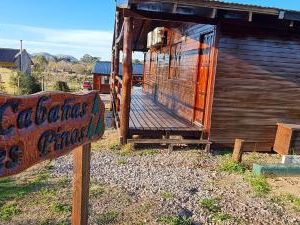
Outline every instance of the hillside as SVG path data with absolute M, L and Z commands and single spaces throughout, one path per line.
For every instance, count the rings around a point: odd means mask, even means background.
M 45 52 L 41 52 L 39 53 L 35 53 L 31 54 L 33 57 L 38 56 L 43 56 L 45 57 L 47 61 L 64 61 L 74 63 L 78 62 L 78 59 L 70 55 L 59 54 L 57 55 L 53 55 L 49 53 Z

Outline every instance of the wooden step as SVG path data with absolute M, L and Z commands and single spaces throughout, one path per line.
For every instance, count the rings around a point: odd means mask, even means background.
M 207 140 L 195 139 L 128 139 L 127 141 L 128 143 L 143 144 L 211 144 L 211 142 Z

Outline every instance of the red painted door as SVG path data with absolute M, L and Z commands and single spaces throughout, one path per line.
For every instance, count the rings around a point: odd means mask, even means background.
M 212 66 L 213 60 L 213 53 L 212 55 L 215 36 L 215 32 L 211 32 L 206 34 L 205 34 L 200 37 L 200 48 L 199 69 L 196 86 L 196 95 L 194 113 L 194 122 L 199 123 L 203 125 L 204 123 L 205 106 L 206 102 L 207 93 L 208 89 L 207 89 L 209 77 L 211 73 Z

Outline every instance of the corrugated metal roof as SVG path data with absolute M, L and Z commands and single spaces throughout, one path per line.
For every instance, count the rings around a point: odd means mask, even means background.
M 16 49 L 0 48 L 0 61 L 3 62 L 15 62 L 16 58 L 16 57 L 20 51 L 21 50 Z
M 107 61 L 97 61 L 94 66 L 92 70 L 93 75 L 94 74 L 98 74 L 109 75 L 111 74 L 111 62 Z M 133 64 L 132 67 L 132 73 L 136 75 L 142 75 L 143 73 L 143 65 L 141 64 Z M 119 69 L 119 75 L 122 76 L 123 74 L 123 68 L 121 63 L 120 62 Z

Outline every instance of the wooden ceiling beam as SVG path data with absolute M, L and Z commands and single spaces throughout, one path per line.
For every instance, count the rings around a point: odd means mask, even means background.
M 279 9 L 275 8 L 257 6 L 251 5 L 252 6 L 242 4 L 234 3 L 227 3 L 212 1 L 187 0 L 151 0 L 151 4 L 175 4 L 193 7 L 197 7 L 212 8 L 227 10 L 236 11 L 246 12 L 251 11 L 255 13 L 273 15 L 277 15 L 277 17 L 279 13 Z M 145 2 L 142 0 L 129 0 L 129 4 L 130 6 L 140 4 Z
M 148 20 L 155 21 L 170 22 L 177 23 L 175 22 L 182 23 L 195 23 L 210 24 L 215 25 L 217 22 L 216 18 L 214 19 L 207 17 L 205 17 L 194 15 L 193 16 L 176 14 L 168 13 L 151 12 L 147 11 L 141 11 L 130 9 L 122 9 L 123 15 L 131 17 L 142 20 Z

